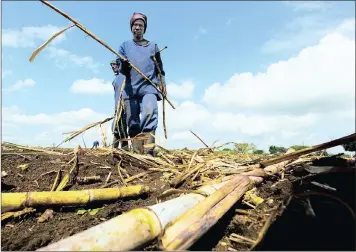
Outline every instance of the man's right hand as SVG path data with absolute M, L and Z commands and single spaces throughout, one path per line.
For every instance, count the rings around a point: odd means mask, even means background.
M 131 67 L 129 63 L 128 59 L 124 58 L 120 58 L 119 60 L 121 64 L 121 70 L 120 72 L 127 76 L 129 73 L 131 69 Z

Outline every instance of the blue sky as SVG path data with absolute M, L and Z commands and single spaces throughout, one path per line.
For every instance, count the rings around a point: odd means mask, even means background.
M 53 1 L 54 5 L 76 19 L 116 50 L 123 41 L 131 38 L 129 20 L 133 12 L 142 12 L 148 16 L 147 39 L 154 41 L 161 47 L 168 46 L 163 55 L 169 98 L 174 101 L 177 109 L 167 111 L 168 140 L 164 141 L 160 122 L 158 135 L 167 147 L 199 147 L 199 143 L 189 133 L 190 128 L 200 135 L 209 143 L 231 141 L 253 142 L 265 149 L 272 144 L 315 144 L 354 132 L 354 91 L 355 71 L 345 72 L 354 66 L 355 2 L 349 2 L 145 2 Z M 108 63 L 116 57 L 105 48 L 75 27 L 53 42 L 30 64 L 28 60 L 33 51 L 58 30 L 70 25 L 69 21 L 40 2 L 16 2 L 4 1 L 2 5 L 2 140 L 38 145 L 51 145 L 63 139 L 62 132 L 74 130 L 111 115 L 113 111 L 113 91 L 111 87 L 113 76 Z M 101 136 L 97 129 L 83 136 L 88 145 Z M 80 137 L 67 146 L 83 143 Z M 338 122 L 337 128 L 329 126 Z M 342 87 L 342 92 L 335 88 Z M 303 92 L 304 87 L 310 92 Z M 322 53 L 324 47 L 329 49 Z

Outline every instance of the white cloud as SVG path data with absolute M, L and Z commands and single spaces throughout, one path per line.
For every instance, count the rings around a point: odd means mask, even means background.
M 191 101 L 185 101 L 180 104 L 176 102 L 172 101 L 176 108 L 174 111 L 170 106 L 166 105 L 166 120 L 167 128 L 176 131 L 188 129 L 193 129 L 198 126 L 203 122 L 209 119 L 210 113 L 204 106 L 195 103 Z M 159 103 L 159 114 L 162 118 L 162 112 L 161 103 Z M 162 121 L 161 117 L 159 121 Z
M 26 78 L 28 79 L 22 80 L 20 80 L 8 87 L 3 90 L 11 92 L 15 91 L 19 91 L 27 88 L 32 87 L 37 83 L 32 79 Z
M 221 143 L 233 141 L 252 142 L 266 151 L 270 145 L 279 145 L 287 147 L 296 144 L 314 145 L 347 135 L 354 132 L 355 112 L 355 41 L 344 33 L 353 29 L 354 22 L 346 22 L 337 29 L 330 29 L 331 32 L 322 38 L 317 45 L 304 48 L 296 56 L 284 61 L 280 61 L 270 65 L 264 73 L 237 73 L 225 83 L 215 83 L 206 89 L 203 99 L 205 103 L 201 104 L 190 101 L 186 101 L 179 103 L 174 102 L 176 111 L 167 106 L 166 114 L 167 118 L 168 139 L 163 143 L 167 146 L 177 148 L 198 148 L 203 146 L 198 142 L 191 142 L 192 138 L 189 129 L 202 136 L 205 142 L 210 145 L 217 139 Z M 327 150 L 333 153 L 344 151 L 340 147 Z M 163 135 L 161 124 L 157 134 Z M 162 120 L 161 107 L 160 105 L 160 125 Z
M 333 3 L 329 2 L 321 1 L 284 1 L 281 3 L 283 3 L 293 8 L 294 11 L 309 11 L 324 10 L 324 9 L 332 7 Z
M 107 115 L 102 114 L 95 112 L 89 108 L 84 108 L 79 110 L 50 114 L 41 113 L 33 115 L 28 115 L 23 113 L 16 107 L 9 107 L 11 108 L 4 107 L 2 111 L 3 115 L 3 119 L 5 122 L 24 125 L 67 125 L 71 126 L 87 122 L 91 122 L 98 121 L 104 119 Z
M 187 81 L 183 81 L 180 85 L 173 83 L 171 83 L 167 84 L 167 94 L 170 96 L 177 98 L 181 98 L 188 99 L 192 97 L 193 95 L 195 86 L 193 82 L 188 80 Z
M 57 145 L 68 136 L 61 133 L 63 133 L 78 130 L 91 123 L 102 120 L 108 117 L 109 115 L 96 112 L 89 108 L 85 108 L 71 111 L 49 114 L 44 113 L 32 114 L 27 114 L 23 112 L 16 106 L 4 107 L 2 110 L 2 131 L 7 134 L 3 134 L 3 141 L 15 141 L 21 144 L 51 146 L 55 143 Z M 87 146 L 91 145 L 94 140 L 101 140 L 101 130 L 99 126 L 85 132 L 84 136 Z M 75 137 L 75 139 L 68 143 L 63 144 L 63 147 L 73 147 L 79 144 L 83 147 L 83 141 L 81 136 Z M 110 122 L 103 125 L 103 129 L 106 129 L 108 140 L 109 143 L 112 139 L 111 132 L 111 124 Z M 26 127 L 26 131 L 23 131 L 24 127 Z
M 172 140 L 177 140 L 184 141 L 185 143 L 189 142 L 189 143 L 193 142 L 197 142 L 198 141 L 196 137 L 189 131 L 181 131 L 177 132 L 174 132 L 171 137 Z
M 66 27 L 60 27 L 49 24 L 42 26 L 28 26 L 17 29 L 8 28 L 2 30 L 2 45 L 5 46 L 17 48 L 20 47 L 25 48 L 30 47 L 34 47 L 39 46 L 39 44 L 49 39 L 53 35 L 57 32 L 65 28 Z M 65 40 L 66 34 L 61 34 L 57 38 L 50 43 L 54 44 L 58 44 Z
M 51 46 L 45 49 L 48 51 L 48 56 L 50 59 L 54 59 L 57 66 L 62 69 L 68 68 L 73 66 L 84 67 L 94 72 L 97 72 L 99 67 L 101 67 L 100 63 L 95 62 L 93 58 L 89 56 L 79 56 L 76 54 L 63 49 Z
M 294 19 L 286 23 L 283 29 L 272 35 L 271 39 L 267 40 L 262 47 L 262 52 L 267 54 L 283 52 L 284 51 L 294 51 L 299 50 L 306 46 L 319 43 L 318 42 L 321 38 L 333 32 L 337 32 L 349 37 L 354 38 L 355 30 L 355 17 L 342 20 L 338 17 L 330 18 L 330 16 L 319 13 L 313 13 L 311 14 L 306 14 L 295 17 Z
M 318 45 L 309 47 L 304 49 L 295 57 L 291 58 L 286 61 L 281 61 L 270 65 L 264 73 L 253 74 L 248 72 L 234 74 L 225 84 L 215 83 L 206 89 L 203 100 L 207 103 L 223 108 L 242 109 L 254 109 L 272 112 L 281 111 L 292 113 L 321 112 L 332 110 L 344 110 L 354 106 L 355 96 L 355 41 L 337 33 L 332 33 L 321 39 Z
M 317 118 L 314 114 L 309 114 L 300 116 L 284 115 L 277 115 L 273 116 L 269 115 L 256 115 L 248 116 L 243 114 L 229 113 L 217 113 L 212 120 L 212 124 L 214 128 L 218 131 L 225 132 L 225 133 L 232 132 L 240 132 L 244 134 L 253 136 L 258 135 L 280 132 L 287 128 L 289 135 L 294 132 L 303 128 L 306 128 L 312 125 L 316 122 Z
M 2 79 L 4 79 L 5 78 L 13 73 L 12 70 L 3 70 L 2 73 Z
M 198 31 L 197 30 L 197 34 L 194 36 L 194 40 L 197 40 L 202 36 L 208 33 L 207 29 L 206 29 L 202 27 L 200 27 Z
M 75 93 L 88 94 L 113 94 L 113 87 L 111 83 L 110 82 L 106 82 L 102 79 L 94 78 L 86 80 L 82 79 L 81 79 L 74 81 L 71 87 L 71 92 Z

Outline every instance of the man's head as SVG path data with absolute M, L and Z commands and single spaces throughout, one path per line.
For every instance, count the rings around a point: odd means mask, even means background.
M 119 72 L 119 68 L 116 61 L 111 61 L 110 64 L 112 69 L 115 74 L 118 74 Z
M 141 40 L 143 39 L 143 35 L 146 31 L 147 27 L 147 18 L 144 14 L 140 13 L 134 13 L 130 20 L 130 24 L 131 30 L 136 40 Z

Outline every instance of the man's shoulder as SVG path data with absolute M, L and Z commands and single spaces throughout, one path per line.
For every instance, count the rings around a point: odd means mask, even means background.
M 133 43 L 133 40 L 126 40 L 122 42 L 121 45 L 121 46 L 125 46 L 125 45 Z

